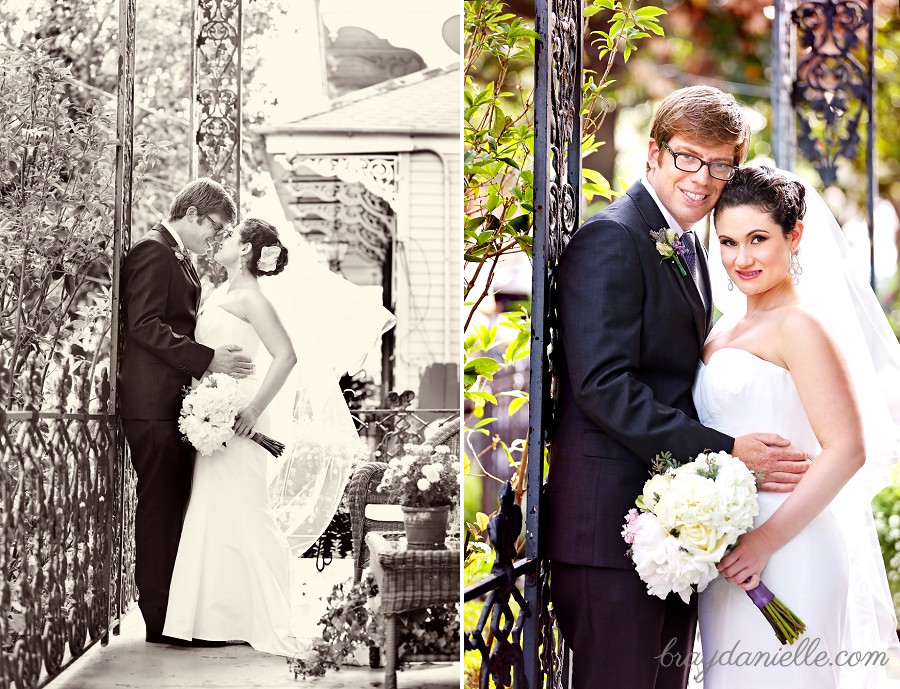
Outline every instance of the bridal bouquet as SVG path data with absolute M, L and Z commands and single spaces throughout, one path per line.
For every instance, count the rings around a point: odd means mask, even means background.
M 670 453 L 666 452 L 656 458 L 653 468 L 654 475 L 645 483 L 643 491 L 636 501 L 637 509 L 629 510 L 621 535 L 630 546 L 628 553 L 650 594 L 662 598 L 675 591 L 686 603 L 694 591 L 703 591 L 718 574 L 716 565 L 743 534 L 751 528 L 758 509 L 754 476 L 740 460 L 725 452 L 700 454 L 694 460 L 679 466 Z M 782 644 L 794 642 L 805 629 L 805 625 L 760 582 L 759 586 L 747 593 L 769 622 Z
M 238 412 L 244 407 L 238 381 L 225 373 L 213 373 L 201 381 L 199 385 L 188 392 L 183 402 L 179 420 L 179 429 L 193 446 L 204 456 L 208 456 L 225 446 L 226 441 L 235 435 L 233 428 Z M 255 433 L 249 438 L 275 456 L 280 456 L 284 449 L 283 444 L 260 433 Z

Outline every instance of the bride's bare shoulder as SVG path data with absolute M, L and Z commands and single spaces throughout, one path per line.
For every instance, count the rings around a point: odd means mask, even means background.
M 779 349 L 782 353 L 786 362 L 790 363 L 790 359 L 798 357 L 834 356 L 838 349 L 832 334 L 816 314 L 801 304 L 786 306 L 778 324 L 776 335 Z
M 245 289 L 240 291 L 240 299 L 241 305 L 245 313 L 250 317 L 274 313 L 274 309 L 270 301 L 262 291 L 258 289 Z

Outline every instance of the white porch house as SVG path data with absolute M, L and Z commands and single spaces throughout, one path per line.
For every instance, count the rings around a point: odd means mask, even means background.
M 445 67 L 424 69 L 358 90 L 330 101 L 323 109 L 286 124 L 258 128 L 284 213 L 299 233 L 322 247 L 333 268 L 355 284 L 382 287 L 383 303 L 399 317 L 397 327 L 385 337 L 382 354 L 382 389 L 415 390 L 419 408 L 456 408 L 459 402 L 460 316 L 460 137 L 461 72 L 458 63 Z

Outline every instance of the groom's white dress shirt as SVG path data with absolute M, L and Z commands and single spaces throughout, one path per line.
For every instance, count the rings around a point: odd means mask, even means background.
M 165 220 L 160 220 L 160 224 L 172 235 L 178 245 L 179 249 L 184 253 L 186 249 L 178 233 L 170 226 L 169 226 Z
M 655 202 L 662 214 L 669 228 L 675 230 L 679 238 L 687 231 L 682 228 L 660 200 L 646 176 L 640 179 L 642 183 Z M 694 249 L 695 261 L 699 261 L 702 252 L 699 248 L 699 239 L 696 233 L 691 232 L 694 243 Z M 705 306 L 706 300 L 704 291 L 698 283 L 696 277 L 694 283 Z

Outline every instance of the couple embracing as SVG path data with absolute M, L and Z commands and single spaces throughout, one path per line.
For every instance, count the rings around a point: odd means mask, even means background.
M 561 632 L 574 653 L 574 689 L 685 689 L 692 669 L 694 635 L 699 615 L 705 689 L 873 687 L 884 672 L 881 662 L 855 668 L 841 667 L 842 652 L 879 652 L 897 648 L 896 625 L 869 504 L 887 465 L 897 457 L 898 391 L 890 387 L 900 369 L 900 348 L 869 286 L 855 278 L 846 258 L 846 239 L 818 193 L 789 174 L 766 167 L 741 167 L 749 148 L 749 129 L 736 99 L 718 89 L 700 86 L 679 89 L 661 102 L 651 125 L 645 176 L 577 231 L 560 259 L 556 286 L 561 338 L 558 414 L 548 486 L 547 556 L 551 561 L 551 596 Z M 706 450 L 730 452 L 758 474 L 759 517 L 718 566 L 721 575 L 687 605 L 674 593 L 663 600 L 650 596 L 628 558 L 621 533 L 624 517 L 642 491 L 653 458 L 665 450 L 684 462 Z M 780 647 L 771 628 L 747 595 L 761 578 L 806 624 L 805 641 L 825 655 L 825 662 L 729 663 L 725 653 L 776 654 Z M 684 248 L 684 272 L 661 254 L 650 232 L 673 229 Z M 713 213 L 709 256 L 690 228 Z M 713 329 L 714 305 L 724 314 Z
M 301 419 L 360 442 L 336 381 L 344 361 L 310 347 L 308 340 L 334 341 L 318 327 L 328 327 L 305 306 L 318 288 L 327 292 L 334 281 L 344 283 L 338 290 L 354 289 L 322 266 L 301 262 L 307 254 L 290 252 L 271 223 L 250 217 L 236 226 L 237 212 L 233 199 L 220 184 L 202 177 L 183 188 L 172 203 L 166 220 L 157 224 L 126 253 L 122 275 L 125 351 L 120 374 L 121 413 L 137 479 L 135 579 L 148 642 L 210 647 L 241 639 L 261 651 L 290 656 L 304 649 L 304 641 L 313 637 L 314 620 L 298 620 L 291 610 L 291 559 L 299 553 L 287 544 L 302 529 L 301 551 L 326 528 L 348 477 L 340 456 L 317 457 L 320 467 L 289 467 L 293 437 L 277 438 L 287 445 L 284 469 L 315 477 L 317 468 L 334 478 L 317 486 L 293 486 L 295 495 L 280 495 L 279 507 L 288 518 L 276 519 L 268 488 L 280 474 L 270 469 L 268 453 L 250 438 L 277 423 L 283 433 L 296 434 Z M 179 430 L 178 423 L 185 388 L 212 373 L 227 374 L 238 380 L 242 406 L 234 424 L 234 436 L 209 456 L 198 455 Z M 362 320 L 345 313 L 358 329 L 343 353 L 365 351 L 394 319 L 379 306 Z M 227 272 L 227 280 L 201 304 L 201 283 L 189 254 L 208 253 Z M 263 285 L 290 276 L 292 281 L 280 299 Z M 299 512 L 316 515 L 316 523 L 289 518 Z M 342 305 L 322 292 L 315 300 L 337 307 Z M 276 404 L 280 392 L 288 401 Z

